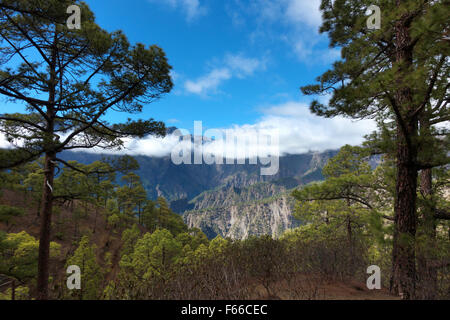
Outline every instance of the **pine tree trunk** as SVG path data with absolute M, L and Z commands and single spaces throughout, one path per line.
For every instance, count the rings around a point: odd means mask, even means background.
M 350 275 L 354 275 L 353 274 L 355 270 L 355 261 L 354 250 L 353 237 L 352 222 L 350 214 L 348 214 L 346 218 L 346 222 L 347 234 L 349 248 L 350 262 Z M 347 208 L 348 212 L 351 212 L 350 198 L 347 198 Z
M 51 57 L 49 67 L 49 74 L 48 91 L 49 95 L 46 115 L 48 119 L 45 142 L 46 154 L 45 152 L 44 179 L 43 194 L 40 233 L 39 254 L 38 259 L 37 300 L 48 300 L 48 295 L 49 268 L 50 248 L 51 224 L 53 206 L 53 187 L 55 171 L 56 150 L 54 150 L 55 138 L 54 132 L 55 120 L 55 106 L 56 88 L 58 81 L 56 76 L 57 54 L 58 49 L 57 45 L 58 37 L 55 29 L 53 43 L 50 49 Z
M 436 298 L 437 290 L 437 269 L 432 264 L 434 257 L 433 251 L 436 245 L 436 221 L 434 218 L 434 209 L 432 203 L 426 203 L 421 210 L 421 219 L 418 237 L 420 238 L 421 242 L 417 250 L 418 274 L 419 285 L 418 298 L 432 300 Z M 420 188 L 423 195 L 427 200 L 432 201 L 432 180 L 431 169 L 427 169 L 420 172 L 421 182 Z
M 413 68 L 413 50 L 410 29 L 411 18 L 406 13 L 395 24 L 395 65 L 398 69 L 396 73 L 396 86 L 394 111 L 396 112 L 397 132 L 397 161 L 396 192 L 394 208 L 394 229 L 392 269 L 390 288 L 391 292 L 398 295 L 407 300 L 415 298 L 416 271 L 415 262 L 416 209 L 416 197 L 418 172 L 417 167 L 417 151 L 418 119 L 411 89 L 406 78 Z M 398 0 L 396 5 L 400 6 L 402 1 Z
M 141 204 L 139 201 L 138 206 L 138 224 L 141 225 Z
M 53 196 L 52 192 L 54 177 L 54 164 L 55 154 L 50 152 L 51 153 L 46 153 L 45 160 L 45 166 L 44 173 L 45 173 L 43 193 L 43 199 L 42 201 L 43 205 L 41 217 L 40 239 L 39 246 L 38 269 L 37 288 L 38 294 L 37 296 L 38 300 L 47 300 L 48 298 L 49 263 L 50 245 L 50 236 L 53 201 Z
M 437 291 L 438 287 L 437 282 L 437 269 L 432 264 L 435 258 L 434 250 L 436 246 L 436 219 L 434 218 L 435 206 L 433 200 L 432 177 L 432 168 L 420 171 L 420 191 L 425 201 L 420 209 L 418 237 L 420 240 L 417 247 L 418 287 L 418 298 L 432 300 L 436 298 Z M 427 138 L 431 137 L 430 124 L 425 113 L 420 119 L 420 131 L 422 139 L 422 146 L 427 147 Z M 422 150 L 421 154 L 426 156 L 425 162 L 430 162 L 432 157 L 432 150 Z
M 351 222 L 351 217 L 348 215 L 346 219 L 347 235 L 348 240 L 350 249 L 350 251 L 352 254 L 353 257 L 353 239 Z
M 408 147 L 402 144 L 398 145 L 397 162 L 397 178 L 395 207 L 394 230 L 393 265 L 391 284 L 391 292 L 399 295 L 406 299 L 413 299 L 415 294 L 415 279 L 416 275 L 415 266 L 415 244 L 416 222 L 416 199 L 417 177 L 417 170 L 411 162 L 411 155 Z

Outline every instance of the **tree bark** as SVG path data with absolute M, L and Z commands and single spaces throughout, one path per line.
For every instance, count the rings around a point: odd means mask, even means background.
M 51 56 L 49 68 L 49 75 L 48 90 L 49 94 L 47 110 L 46 114 L 49 120 L 47 124 L 45 142 L 46 151 L 45 155 L 44 174 L 43 199 L 42 201 L 43 205 L 41 219 L 39 253 L 38 261 L 37 296 L 37 300 L 48 300 L 48 294 L 49 268 L 50 246 L 51 224 L 53 205 L 53 187 L 55 171 L 56 150 L 54 149 L 55 145 L 55 137 L 54 133 L 55 125 L 55 106 L 56 88 L 58 81 L 56 75 L 57 53 L 58 49 L 57 44 L 57 32 L 55 28 L 53 43 L 50 49 Z
M 394 232 L 393 265 L 391 284 L 391 292 L 398 294 L 405 299 L 413 299 L 415 294 L 415 280 L 416 276 L 415 259 L 416 210 L 417 170 L 412 161 L 414 155 L 404 143 L 399 142 L 397 154 L 397 176 L 395 205 Z
M 396 86 L 394 110 L 396 114 L 397 130 L 397 159 L 396 194 L 394 208 L 394 235 L 392 269 L 390 288 L 391 292 L 398 295 L 407 300 L 415 298 L 416 269 L 415 264 L 416 207 L 416 198 L 418 170 L 417 165 L 417 148 L 418 120 L 411 90 L 405 77 L 412 71 L 413 54 L 410 30 L 410 17 L 406 14 L 395 24 L 395 38 L 396 51 L 395 62 L 398 69 L 396 76 Z M 399 6 L 401 1 L 397 0 Z
M 418 282 L 418 298 L 423 299 L 432 300 L 436 299 L 437 289 L 437 269 L 431 264 L 434 260 L 434 251 L 436 244 L 436 221 L 434 217 L 434 210 L 432 200 L 432 178 L 431 169 L 426 169 L 421 171 L 420 175 L 421 179 L 420 189 L 425 199 L 425 203 L 421 209 L 418 237 L 421 241 L 418 245 L 417 250 Z
M 432 263 L 435 259 L 434 249 L 436 248 L 436 230 L 435 205 L 433 200 L 432 169 L 425 169 L 420 172 L 420 191 L 424 200 L 420 210 L 418 236 L 419 242 L 417 248 L 418 286 L 418 293 L 417 297 L 420 299 L 435 300 L 438 288 L 437 277 L 437 269 Z M 431 162 L 433 150 L 428 150 L 429 143 L 427 143 L 431 137 L 430 125 L 425 112 L 420 118 L 420 134 L 422 139 L 421 144 L 422 148 L 421 153 L 425 155 L 425 161 Z
M 347 219 L 346 223 L 347 225 L 347 234 L 349 247 L 350 261 L 350 275 L 354 275 L 353 274 L 355 270 L 355 261 L 354 248 L 353 241 L 352 228 L 351 224 L 352 222 L 350 216 L 348 216 Z
M 346 218 L 346 222 L 347 234 L 349 248 L 350 262 L 350 275 L 354 275 L 353 274 L 355 270 L 355 262 L 354 247 L 353 238 L 352 221 L 350 213 L 349 213 Z M 351 212 L 351 207 L 349 198 L 346 199 L 347 204 L 347 208 L 348 212 Z
M 38 270 L 37 287 L 37 300 L 47 300 L 48 298 L 49 263 L 50 249 L 50 243 L 51 223 L 53 204 L 53 190 L 54 174 L 55 164 L 54 166 L 55 153 L 51 152 L 47 152 L 45 158 L 45 165 L 44 172 L 45 176 L 44 180 L 43 197 L 42 201 L 43 205 L 41 216 L 40 241 L 39 244 Z

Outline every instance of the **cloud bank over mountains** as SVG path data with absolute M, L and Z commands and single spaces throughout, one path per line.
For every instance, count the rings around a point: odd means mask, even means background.
M 346 144 L 357 145 L 362 143 L 364 135 L 369 134 L 377 128 L 374 120 L 367 120 L 355 121 L 339 117 L 328 119 L 315 116 L 309 110 L 307 104 L 300 102 L 292 101 L 279 105 L 271 106 L 261 110 L 262 114 L 259 120 L 252 124 L 234 125 L 227 128 L 210 128 L 201 132 L 201 136 L 207 134 L 199 152 L 199 146 L 194 144 L 191 140 L 182 143 L 189 144 L 193 151 L 233 158 L 248 157 L 249 154 L 273 154 L 278 150 L 280 155 L 287 154 L 300 154 L 315 151 L 319 152 L 331 149 L 337 149 Z M 79 151 L 94 153 L 123 154 L 140 155 L 154 157 L 170 156 L 173 149 L 179 147 L 180 137 L 172 132 L 165 137 L 159 137 L 149 136 L 142 139 L 125 139 L 125 148 L 119 151 L 96 149 L 83 149 Z M 0 148 L 12 147 L 4 137 L 0 135 Z M 184 135 L 193 135 L 198 133 L 181 130 Z M 276 146 L 266 137 L 274 137 L 273 141 L 279 141 Z M 237 138 L 234 140 L 227 139 L 226 134 Z M 203 123 L 203 127 L 208 127 L 208 123 Z M 213 131 L 215 136 L 209 135 Z

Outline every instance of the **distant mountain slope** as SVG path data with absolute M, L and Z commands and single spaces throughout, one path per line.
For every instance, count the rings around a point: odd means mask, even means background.
M 158 158 L 143 156 L 135 156 L 141 167 L 137 173 L 141 178 L 150 197 L 155 199 L 160 195 L 172 202 L 179 200 L 191 200 L 205 191 L 224 186 L 231 186 L 242 188 L 259 182 L 270 181 L 287 184 L 290 188 L 300 184 L 322 179 L 321 170 L 326 161 L 337 153 L 337 151 L 328 151 L 321 153 L 310 153 L 298 155 L 288 155 L 280 158 L 280 169 L 277 175 L 271 176 L 260 176 L 260 165 L 208 165 L 204 164 L 198 165 L 174 165 L 169 157 Z M 101 159 L 103 155 L 81 152 L 65 152 L 61 157 L 66 160 L 75 160 L 85 164 Z M 179 214 L 184 210 L 180 207 Z
M 141 166 L 137 173 L 141 178 L 150 198 L 156 199 L 159 195 L 165 197 L 170 203 L 171 208 L 176 212 L 184 215 L 185 222 L 192 227 L 200 227 L 210 238 L 218 235 L 236 238 L 244 238 L 250 235 L 270 234 L 277 236 L 287 229 L 299 224 L 292 218 L 293 200 L 289 194 L 289 189 L 315 181 L 323 180 L 321 171 L 326 162 L 338 152 L 336 151 L 327 151 L 320 153 L 310 153 L 298 155 L 287 155 L 280 158 L 280 168 L 278 174 L 271 176 L 260 176 L 260 165 L 205 165 L 174 165 L 169 157 L 157 158 L 142 156 L 135 157 Z M 78 152 L 67 152 L 62 155 L 64 159 L 88 163 L 101 159 L 102 155 Z

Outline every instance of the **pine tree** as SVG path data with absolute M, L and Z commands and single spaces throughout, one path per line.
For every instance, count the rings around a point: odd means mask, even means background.
M 120 207 L 123 212 L 133 218 L 137 213 L 138 217 L 138 222 L 141 223 L 141 216 L 142 210 L 147 199 L 147 193 L 141 182 L 140 177 L 134 173 L 130 172 L 122 177 L 121 181 L 125 184 L 118 188 L 116 192 L 118 201 Z
M 95 23 L 94 15 L 84 2 L 64 0 L 52 1 L 18 0 L 4 2 L 0 9 L 0 59 L 3 63 L 0 72 L 0 94 L 8 99 L 27 104 L 27 113 L 4 114 L 0 116 L 0 132 L 4 133 L 9 141 L 15 144 L 15 149 L 0 151 L 0 168 L 9 168 L 45 156 L 39 256 L 38 290 L 40 299 L 48 298 L 48 276 L 50 231 L 53 201 L 53 189 L 56 164 L 66 162 L 57 156 L 61 151 L 82 148 L 120 148 L 124 137 L 141 137 L 147 134 L 165 134 L 164 125 L 151 119 L 112 124 L 103 119 L 108 110 L 133 114 L 140 113 L 145 105 L 154 101 L 170 91 L 173 85 L 169 73 L 171 68 L 162 49 L 154 45 L 147 48 L 143 43 L 132 46 L 121 31 L 110 33 L 102 29 Z M 68 6 L 76 4 L 81 8 L 81 29 L 68 29 L 66 23 Z
M 416 274 L 415 259 L 416 255 L 415 240 L 417 226 L 416 213 L 416 197 L 418 171 L 427 165 L 420 162 L 418 155 L 419 145 L 419 121 L 427 106 L 443 109 L 434 102 L 448 104 L 449 50 L 448 42 L 444 38 L 444 30 L 448 29 L 448 20 L 449 8 L 445 1 L 407 0 L 388 1 L 346 0 L 323 0 L 321 6 L 323 13 L 323 22 L 320 31 L 329 33 L 331 47 L 342 47 L 342 60 L 334 63 L 333 68 L 317 78 L 318 84 L 302 87 L 303 94 L 312 95 L 331 93 L 331 98 L 327 106 L 315 100 L 311 105 L 311 110 L 321 116 L 330 117 L 341 115 L 357 119 L 378 117 L 383 120 L 393 119 L 395 126 L 395 143 L 396 173 L 395 222 L 391 291 L 401 295 L 406 299 L 415 298 Z M 367 21 L 366 10 L 373 3 L 381 8 L 381 28 L 377 30 L 368 30 L 366 26 Z M 444 113 L 438 117 L 448 119 L 448 109 Z
M 72 293 L 76 295 L 81 300 L 85 299 L 90 300 L 98 299 L 101 293 L 101 284 L 104 277 L 104 273 L 96 258 L 96 246 L 90 244 L 89 237 L 83 236 L 80 241 L 78 247 L 73 254 L 74 255 L 67 259 L 66 266 L 76 265 L 80 268 L 81 274 L 81 289 Z

